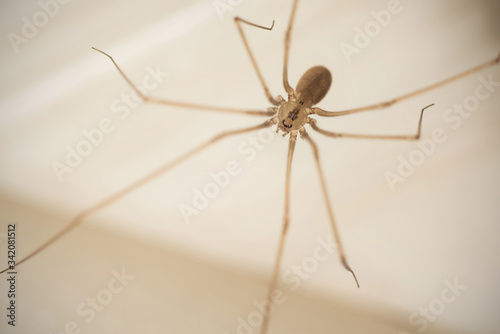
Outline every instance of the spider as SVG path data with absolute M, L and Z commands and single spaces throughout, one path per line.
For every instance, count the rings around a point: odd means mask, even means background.
M 272 293 L 277 286 L 281 261 L 289 225 L 291 168 L 297 138 L 303 138 L 312 149 L 329 219 L 338 248 L 340 261 L 346 270 L 350 272 L 359 287 L 358 280 L 347 260 L 333 213 L 317 144 L 307 133 L 310 129 L 328 137 L 339 138 L 396 140 L 419 140 L 421 133 L 423 114 L 432 104 L 421 109 L 416 133 L 407 135 L 377 135 L 340 133 L 328 131 L 318 127 L 316 117 L 337 117 L 387 108 L 399 102 L 430 91 L 488 67 L 499 63 L 500 56 L 479 66 L 424 88 L 387 101 L 363 107 L 341 111 L 328 111 L 315 106 L 327 95 L 332 82 L 332 75 L 326 67 L 315 66 L 306 71 L 293 89 L 288 80 L 288 66 L 291 35 L 299 0 L 294 0 L 292 9 L 285 36 L 285 49 L 283 69 L 283 82 L 286 98 L 280 96 L 274 97 L 270 92 L 252 52 L 243 29 L 244 24 L 261 29 L 270 30 L 275 26 L 267 27 L 250 22 L 236 16 L 234 20 L 252 64 L 268 100 L 272 106 L 265 111 L 259 110 L 244 110 L 214 107 L 174 101 L 147 96 L 137 89 L 110 55 L 98 49 L 93 48 L 109 58 L 126 81 L 145 102 L 185 108 L 195 108 L 212 111 L 222 111 L 231 113 L 271 117 L 262 123 L 251 127 L 221 133 L 166 165 L 77 215 L 66 227 L 26 257 L 17 262 L 18 265 L 29 259 L 59 239 L 80 224 L 84 219 L 108 206 L 208 147 L 230 136 L 276 126 L 276 130 L 289 138 L 289 145 L 286 166 L 283 226 L 267 296 L 268 305 L 260 333 L 266 333 L 269 325 L 269 311 L 272 300 Z

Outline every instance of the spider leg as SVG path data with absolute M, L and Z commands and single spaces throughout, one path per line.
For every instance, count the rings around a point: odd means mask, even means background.
M 275 99 L 273 97 L 265 81 L 256 61 L 252 51 L 251 50 L 244 32 L 240 22 L 246 23 L 246 24 L 263 29 L 270 30 L 274 27 L 274 20 L 271 27 L 269 28 L 255 24 L 235 16 L 234 20 L 237 26 L 239 32 L 251 61 L 253 66 L 264 89 L 266 96 L 272 105 L 278 106 L 279 102 Z
M 96 213 L 112 204 L 163 174 L 189 158 L 209 147 L 222 139 L 230 136 L 257 130 L 272 126 L 277 121 L 273 118 L 261 124 L 254 126 L 236 130 L 224 132 L 218 135 L 189 151 L 183 155 L 140 179 L 121 190 L 113 194 L 86 210 L 78 214 L 70 223 L 51 238 L 22 259 L 17 261 L 16 265 L 19 265 L 36 255 L 81 224 L 84 219 L 91 215 Z M 10 269 L 8 267 L 0 272 L 0 274 L 5 272 Z
M 305 129 L 300 132 L 302 138 L 303 138 L 310 144 L 314 154 L 317 171 L 319 176 L 322 189 L 323 195 L 327 209 L 329 218 L 337 246 L 338 247 L 340 260 L 345 269 L 349 271 L 352 274 L 358 288 L 359 288 L 359 283 L 355 274 L 347 262 L 345 254 L 338 229 L 333 215 L 333 211 L 330 202 L 329 194 L 327 189 L 324 175 L 320 161 L 319 152 L 317 145 L 308 134 Z
M 285 199 L 283 223 L 282 230 L 272 276 L 267 295 L 267 301 L 262 328 L 261 329 L 261 334 L 266 334 L 269 324 L 272 301 L 273 293 L 277 285 L 282 256 L 289 224 L 289 213 L 290 191 L 290 180 L 292 160 L 295 147 L 297 134 L 295 133 L 290 133 L 289 145 L 286 174 L 285 195 Z
M 310 124 L 313 129 L 318 132 L 326 136 L 336 138 L 345 138 L 368 139 L 372 139 L 395 140 L 418 140 L 421 135 L 421 129 L 424 111 L 435 104 L 431 104 L 421 110 L 420 117 L 419 117 L 417 133 L 413 135 L 377 135 L 357 134 L 337 133 L 323 130 L 319 128 L 316 124 L 316 119 L 310 119 Z
M 256 116 L 273 116 L 274 112 L 269 111 L 249 110 L 243 110 L 230 108 L 218 107 L 211 106 L 177 101 L 162 99 L 148 96 L 139 90 L 125 74 L 118 65 L 113 58 L 108 54 L 96 48 L 93 47 L 91 48 L 103 54 L 109 58 L 113 63 L 121 75 L 125 80 L 128 84 L 134 91 L 144 102 L 184 108 L 188 108 L 204 110 L 222 112 L 251 115 Z
M 401 96 L 388 101 L 383 102 L 363 107 L 341 111 L 326 111 L 317 107 L 311 109 L 313 113 L 322 116 L 331 117 L 347 115 L 366 111 L 384 109 L 397 103 L 422 94 L 443 86 L 453 82 L 489 67 L 498 64 L 500 61 L 500 53 L 496 58 L 489 61 L 478 66 L 461 73 L 442 81 L 407 94 Z
M 296 9 L 298 4 L 298 0 L 294 0 L 293 6 L 287 30 L 286 31 L 284 45 L 285 43 L 284 57 L 283 80 L 284 87 L 289 96 L 294 96 L 294 90 L 290 85 L 288 81 L 288 64 L 290 44 L 291 33 L 295 17 Z

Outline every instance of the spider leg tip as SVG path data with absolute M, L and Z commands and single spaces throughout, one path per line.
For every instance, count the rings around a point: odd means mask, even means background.
M 359 287 L 360 289 L 360 286 L 357 278 L 353 271 L 349 268 L 349 270 L 353 276 L 354 279 L 358 289 Z

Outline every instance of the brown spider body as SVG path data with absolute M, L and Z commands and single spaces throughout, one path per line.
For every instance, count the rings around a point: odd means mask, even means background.
M 278 128 L 287 134 L 291 131 L 302 130 L 304 125 L 310 121 L 308 115 L 312 113 L 310 107 L 318 103 L 325 97 L 328 92 L 332 82 L 332 76 L 329 70 L 323 66 L 315 66 L 306 71 L 299 80 L 294 94 L 289 95 L 289 101 L 284 100 L 282 97 L 279 97 L 280 105 L 278 108 L 272 108 L 278 114 Z

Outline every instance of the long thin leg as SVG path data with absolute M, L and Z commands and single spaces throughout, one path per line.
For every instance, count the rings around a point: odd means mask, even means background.
M 291 34 L 292 29 L 296 11 L 298 0 L 294 0 L 293 6 L 287 30 L 285 35 L 285 39 L 284 44 L 285 44 L 284 57 L 283 80 L 284 87 L 289 96 L 294 96 L 294 90 L 290 85 L 288 79 L 288 64 L 290 44 Z
M 296 141 L 297 134 L 293 131 L 290 135 L 286 174 L 285 197 L 284 213 L 282 231 L 278 248 L 271 280 L 267 296 L 267 301 L 262 328 L 261 329 L 261 334 L 266 334 L 269 324 L 273 293 L 277 285 L 281 261 L 289 223 L 289 213 L 290 191 L 290 181 L 292 160 Z
M 267 98 L 273 105 L 278 106 L 279 102 L 275 99 L 273 97 L 266 83 L 260 70 L 253 54 L 248 43 L 247 39 L 240 22 L 246 23 L 246 24 L 263 29 L 270 30 L 274 27 L 274 20 L 271 27 L 269 28 L 255 24 L 235 16 L 234 20 L 237 26 L 239 32 L 251 61 L 261 83 L 263 87 Z
M 341 241 L 337 226 L 334 218 L 329 196 L 327 189 L 325 180 L 323 172 L 320 161 L 318 148 L 316 144 L 309 136 L 307 132 L 304 130 L 300 132 L 301 137 L 303 138 L 310 144 L 313 151 L 318 172 L 322 189 L 323 195 L 327 209 L 329 218 L 337 245 L 338 247 L 340 260 L 346 270 L 347 270 L 352 274 L 354 278 L 358 288 L 359 288 L 359 284 L 355 274 L 348 264 L 346 258 Z
M 16 263 L 17 266 L 28 260 L 42 251 L 56 241 L 79 225 L 84 219 L 110 205 L 161 175 L 197 153 L 203 150 L 222 139 L 230 136 L 247 132 L 253 131 L 271 126 L 276 123 L 275 119 L 273 118 L 259 125 L 232 131 L 224 132 L 214 137 L 208 141 L 198 146 L 171 162 L 133 183 L 127 187 L 112 195 L 79 214 L 65 227 L 50 239 L 44 243 L 28 255 Z M 0 272 L 0 274 L 5 272 L 10 268 L 6 268 Z
M 422 109 L 420 115 L 418 125 L 417 133 L 414 135 L 376 135 L 356 134 L 336 133 L 323 130 L 317 127 L 315 119 L 311 119 L 310 124 L 313 129 L 318 132 L 326 136 L 336 138 L 346 138 L 369 139 L 396 140 L 419 140 L 421 133 L 421 129 L 424 111 L 435 104 L 432 104 Z
M 205 110 L 223 112 L 242 114 L 258 116 L 273 116 L 275 112 L 268 111 L 252 110 L 243 110 L 230 108 L 218 107 L 196 104 L 169 100 L 152 97 L 146 95 L 137 88 L 121 69 L 112 57 L 108 54 L 96 48 L 93 47 L 91 48 L 103 54 L 109 58 L 113 63 L 121 75 L 138 96 L 140 98 L 147 103 L 151 103 L 184 108 L 189 108 Z
M 488 67 L 498 64 L 500 61 L 500 53 L 499 56 L 496 58 L 476 67 L 444 80 L 437 83 L 413 92 L 404 95 L 391 100 L 372 105 L 367 106 L 359 108 L 342 111 L 330 112 L 332 111 L 326 111 L 320 108 L 312 108 L 312 112 L 317 115 L 329 117 L 340 116 L 356 113 L 372 110 L 376 110 L 386 108 L 394 104 L 413 97 L 427 92 L 455 81 L 472 74 L 482 70 Z

